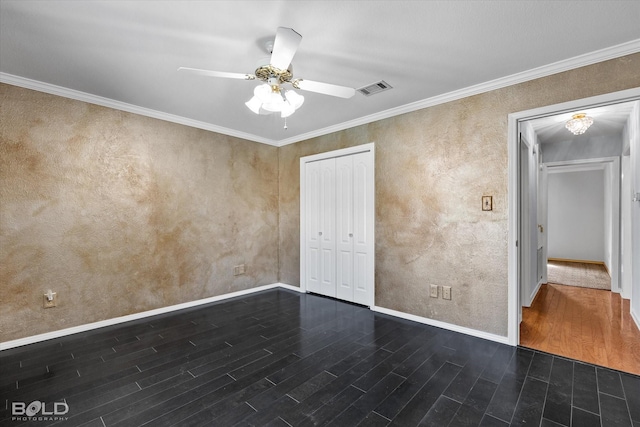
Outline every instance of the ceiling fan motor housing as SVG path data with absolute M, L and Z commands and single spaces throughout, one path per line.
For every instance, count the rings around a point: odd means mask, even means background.
M 289 66 L 286 70 L 282 70 L 273 66 L 269 62 L 270 57 L 266 57 L 261 59 L 256 66 L 257 67 L 254 73 L 257 79 L 264 81 L 269 81 L 269 79 L 276 78 L 280 84 L 290 82 L 293 77 L 293 65 L 289 64 Z

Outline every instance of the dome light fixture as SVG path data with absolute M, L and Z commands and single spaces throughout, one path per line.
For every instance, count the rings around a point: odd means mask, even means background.
M 577 113 L 573 114 L 572 118 L 566 122 L 565 127 L 571 132 L 575 135 L 579 135 L 584 134 L 587 130 L 593 123 L 593 119 L 584 113 Z

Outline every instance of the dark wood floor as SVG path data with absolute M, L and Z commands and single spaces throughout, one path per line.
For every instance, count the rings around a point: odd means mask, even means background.
M 0 425 L 123 426 L 232 426 L 236 425 L 303 426 L 500 426 L 640 426 L 640 377 L 526 349 L 504 345 L 375 313 L 367 309 L 321 297 L 284 290 L 273 290 L 210 305 L 0 352 Z M 53 412 L 55 402 L 62 402 L 60 419 L 35 411 L 42 401 L 46 412 Z M 14 408 L 23 413 L 31 407 L 36 415 L 28 422 L 25 415 L 11 415 Z

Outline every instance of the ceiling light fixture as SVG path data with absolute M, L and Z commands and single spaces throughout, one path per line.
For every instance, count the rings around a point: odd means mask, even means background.
M 257 114 L 266 114 L 279 113 L 283 119 L 290 116 L 304 103 L 304 97 L 291 90 L 284 91 L 278 86 L 272 86 L 267 84 L 263 84 L 255 88 L 254 95 L 245 105 L 252 111 Z
M 288 90 L 284 91 L 278 83 L 271 82 L 257 86 L 254 90 L 254 95 L 245 105 L 252 111 L 257 114 L 265 114 L 280 113 L 282 118 L 290 117 L 304 102 L 304 97 L 292 90 Z
M 589 127 L 593 124 L 593 119 L 584 113 L 578 113 L 573 115 L 571 119 L 566 122 L 565 127 L 571 132 L 575 135 L 579 135 L 584 134 Z

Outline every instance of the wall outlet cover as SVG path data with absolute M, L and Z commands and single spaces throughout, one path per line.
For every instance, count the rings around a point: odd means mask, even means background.
M 443 299 L 447 300 L 451 300 L 451 287 L 449 286 L 443 286 L 442 289 Z

